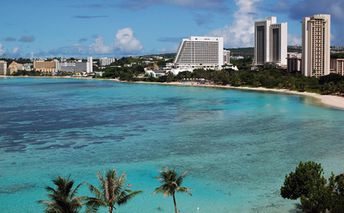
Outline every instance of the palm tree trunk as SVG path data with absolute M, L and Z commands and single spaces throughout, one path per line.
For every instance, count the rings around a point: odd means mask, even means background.
M 113 211 L 113 207 L 111 206 L 109 206 L 109 213 L 112 213 Z
M 175 213 L 179 213 L 178 212 L 176 201 L 175 194 L 172 195 L 174 204 Z

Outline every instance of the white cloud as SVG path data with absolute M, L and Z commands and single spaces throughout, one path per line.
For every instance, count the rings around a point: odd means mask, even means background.
M 45 51 L 40 51 L 35 53 L 35 55 L 40 56 L 48 57 L 59 56 L 66 56 L 75 57 L 93 55 L 111 55 L 115 54 L 119 55 L 132 54 L 136 54 L 143 49 L 143 47 L 140 42 L 137 38 L 135 38 L 133 30 L 130 28 L 125 28 L 117 31 L 115 38 L 113 39 L 111 43 L 106 41 L 103 36 L 100 35 L 96 37 L 88 44 L 82 43 L 78 43 L 64 46 L 52 49 Z M 0 42 L 0 56 L 5 55 L 10 56 L 17 57 L 25 55 L 20 47 L 16 47 L 6 50 Z M 31 55 L 27 53 L 28 58 Z
M 123 52 L 128 53 L 137 52 L 143 49 L 143 47 L 140 42 L 137 38 L 135 38 L 133 30 L 130 28 L 124 28 L 117 31 L 115 39 L 115 49 L 119 50 Z
M 90 46 L 90 51 L 97 54 L 108 54 L 112 52 L 113 52 L 113 47 L 105 44 L 104 39 L 102 36 L 98 36 L 95 40 Z
M 234 20 L 232 24 L 228 25 L 223 28 L 214 30 L 209 34 L 216 36 L 220 36 L 224 37 L 224 41 L 226 46 L 232 47 L 247 46 L 253 46 L 254 28 L 254 17 L 257 10 L 257 3 L 261 0 L 235 0 L 235 4 L 236 4 L 238 8 L 234 15 Z
M 4 55 L 5 51 L 6 53 L 5 49 L 1 43 L 0 44 L 0 56 Z

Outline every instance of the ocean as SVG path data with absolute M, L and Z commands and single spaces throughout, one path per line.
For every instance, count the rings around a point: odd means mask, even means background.
M 184 185 L 192 188 L 192 196 L 177 193 L 177 203 L 181 213 L 278 212 L 287 212 L 295 208 L 296 201 L 285 200 L 280 197 L 279 190 L 284 180 L 285 175 L 294 170 L 299 162 L 312 160 L 323 164 L 327 177 L 332 171 L 338 174 L 343 172 L 344 152 L 344 111 L 323 107 L 310 98 L 291 95 L 209 88 L 168 86 L 141 84 L 119 83 L 108 81 L 90 80 L 38 78 L 9 78 L 0 80 L 0 212 L 22 213 L 41 212 L 45 209 L 36 201 L 48 198 L 44 187 L 52 184 L 51 180 L 58 175 L 69 176 L 78 183 L 85 181 L 97 185 L 96 172 L 114 168 L 120 173 L 125 172 L 132 189 L 145 191 L 125 205 L 118 207 L 115 212 L 124 213 L 138 213 L 173 212 L 172 198 L 152 193 L 159 184 L 157 178 L 159 171 L 165 167 L 174 168 L 179 172 L 188 171 Z M 89 195 L 87 187 L 83 186 L 78 195 Z M 99 212 L 106 212 L 106 208 Z

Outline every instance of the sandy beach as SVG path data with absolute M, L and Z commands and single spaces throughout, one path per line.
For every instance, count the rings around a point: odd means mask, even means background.
M 227 89 L 244 90 L 249 91 L 266 92 L 279 93 L 297 95 L 313 98 L 317 101 L 314 102 L 329 107 L 344 110 L 344 97 L 337 96 L 331 95 L 323 95 L 315 93 L 305 92 L 301 92 L 284 89 L 274 89 L 259 87 L 236 87 L 228 85 L 205 84 L 201 84 L 197 82 L 168 82 L 164 83 L 158 82 L 134 81 L 136 82 L 121 81 L 117 79 L 101 79 L 95 78 L 97 79 L 86 77 L 81 77 L 59 76 L 29 76 L 36 78 L 61 78 L 65 79 L 68 78 L 90 80 L 106 80 L 124 83 L 152 84 L 176 86 L 182 86 L 201 87 L 214 88 Z M 1 76 L 0 78 L 17 78 L 17 77 Z M 27 78 L 26 76 L 18 76 L 18 77 Z
M 281 93 L 285 94 L 298 95 L 312 98 L 316 99 L 316 103 L 332 108 L 344 110 L 344 97 L 337 96 L 331 95 L 323 95 L 315 93 L 305 92 L 301 92 L 284 89 L 274 89 L 259 87 L 236 87 L 228 85 L 203 84 L 200 84 L 196 82 L 171 82 L 167 83 L 151 82 L 134 82 L 137 83 L 154 84 L 165 85 L 182 86 L 203 87 L 213 88 L 230 89 L 240 90 L 253 91 L 262 92 Z

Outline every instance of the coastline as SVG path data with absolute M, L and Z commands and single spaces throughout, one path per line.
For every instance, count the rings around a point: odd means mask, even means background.
M 158 82 L 147 82 L 141 81 L 133 82 L 121 81 L 114 79 L 108 79 L 110 80 L 118 82 L 127 83 L 150 84 L 162 85 L 173 86 L 198 87 L 210 88 L 229 89 L 248 91 L 263 92 L 276 93 L 293 95 L 297 95 L 310 98 L 315 99 L 318 104 L 328 107 L 336 109 L 344 110 L 344 97 L 337 96 L 331 95 L 323 95 L 315 93 L 305 92 L 301 92 L 284 89 L 276 89 L 260 87 L 236 87 L 228 85 L 205 84 L 200 84 L 196 82 L 184 82 L 186 83 L 178 82 L 168 82 L 164 83 Z
M 123 83 L 149 84 L 171 86 L 197 87 L 209 88 L 230 89 L 248 91 L 262 92 L 277 93 L 293 95 L 297 95 L 311 98 L 315 99 L 317 103 L 324 106 L 336 109 L 344 110 L 344 97 L 337 96 L 331 95 L 323 95 L 315 93 L 307 92 L 301 92 L 284 89 L 278 89 L 259 87 L 236 87 L 228 85 L 204 84 L 200 84 L 196 82 L 157 82 L 135 81 L 134 82 L 128 81 L 123 81 L 116 79 L 106 79 L 94 78 L 82 77 L 60 76 L 0 76 L 0 78 L 54 78 L 69 79 L 92 80 L 104 80 Z

